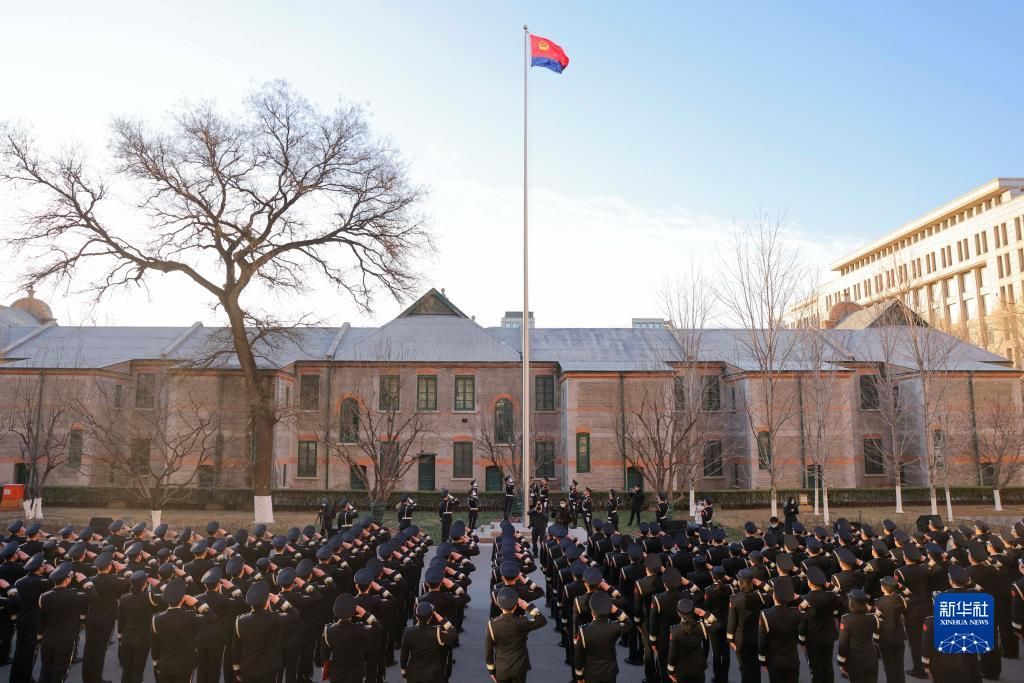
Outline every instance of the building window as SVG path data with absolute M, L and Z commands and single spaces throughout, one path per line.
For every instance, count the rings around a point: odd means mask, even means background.
M 197 469 L 197 478 L 199 486 L 204 488 L 208 488 L 216 486 L 216 470 L 214 466 L 210 464 L 199 465 Z
M 675 377 L 673 381 L 674 405 L 675 411 L 680 412 L 685 412 L 686 408 L 686 379 L 683 377 Z
M 485 491 L 490 492 L 499 492 L 503 490 L 503 474 L 501 468 L 493 465 L 487 467 L 485 470 Z
M 878 377 L 874 375 L 862 375 L 859 380 L 860 388 L 860 404 L 861 410 L 880 410 L 880 400 L 878 382 Z
M 996 466 L 993 462 L 981 462 L 979 471 L 980 485 L 986 487 L 993 487 L 995 482 Z
M 300 375 L 300 410 L 316 410 L 319 408 L 320 394 L 320 376 L 313 374 L 308 374 L 304 375 Z
M 737 409 L 737 399 L 736 394 L 737 394 L 735 386 L 730 386 L 730 411 L 735 412 Z
M 350 465 L 350 489 L 354 491 L 367 491 L 367 467 L 364 465 Z
M 421 375 L 417 377 L 417 410 L 422 411 L 437 411 L 437 377 L 430 375 Z
M 139 409 L 153 409 L 155 402 L 155 375 L 151 373 L 142 373 L 136 377 L 135 408 Z
M 453 445 L 453 478 L 460 478 L 471 479 L 473 475 L 473 446 L 472 442 L 455 442 Z
M 475 376 L 456 376 L 455 381 L 455 390 L 454 411 L 471 411 L 475 409 Z
M 550 478 L 554 477 L 554 442 L 548 441 L 540 441 L 535 444 L 535 476 L 539 478 L 547 477 Z
M 400 377 L 397 375 L 381 375 L 379 382 L 379 410 L 384 411 L 400 411 Z
M 702 388 L 703 388 L 702 397 L 702 409 L 706 411 L 717 411 L 721 409 L 721 395 L 720 378 L 716 375 L 703 377 Z
M 132 467 L 136 472 L 147 473 L 151 472 L 150 461 L 151 443 L 149 439 L 133 439 L 130 444 L 130 462 Z
M 509 399 L 503 398 L 495 402 L 494 413 L 494 431 L 496 443 L 503 444 L 513 444 L 515 439 L 514 428 L 513 406 Z
M 84 438 L 82 430 L 76 429 L 72 429 L 69 434 L 68 451 L 67 464 L 72 467 L 76 468 L 80 467 L 82 462 Z
M 945 435 L 944 431 L 940 429 L 935 429 L 932 434 L 933 445 L 934 463 L 936 468 L 941 468 L 945 466 L 944 460 L 945 454 Z
M 863 443 L 864 469 L 864 475 L 880 475 L 884 474 L 884 465 L 882 449 L 882 441 L 878 438 L 864 438 Z
M 773 452 L 770 433 L 766 431 L 757 432 L 758 469 L 765 471 L 770 471 L 772 467 L 773 457 Z
M 423 453 L 418 456 L 418 474 L 417 485 L 419 491 L 431 491 L 435 490 L 436 484 L 436 459 L 435 454 L 427 454 Z
M 113 387 L 113 406 L 115 410 L 120 410 L 123 405 L 123 390 L 122 385 L 118 384 Z
M 298 452 L 297 477 L 315 477 L 317 474 L 317 441 L 299 441 L 298 446 Z
M 359 435 L 359 405 L 355 398 L 347 398 L 341 403 L 339 433 L 339 439 L 341 443 L 357 443 Z
M 380 476 L 384 477 L 397 479 L 400 474 L 400 446 L 398 441 L 382 441 L 379 448 L 378 463 L 378 467 L 377 471 Z
M 715 440 L 705 441 L 703 448 L 703 476 L 706 478 L 723 476 L 723 469 L 722 446 L 721 441 Z
M 578 433 L 576 436 L 576 471 L 579 473 L 587 473 L 591 471 L 590 452 L 590 433 Z
M 553 411 L 555 400 L 555 376 L 543 375 L 535 377 L 535 406 L 537 411 Z

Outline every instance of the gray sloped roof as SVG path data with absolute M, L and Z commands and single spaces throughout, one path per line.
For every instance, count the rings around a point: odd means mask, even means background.
M 334 359 L 341 361 L 457 362 L 520 362 L 520 353 L 473 321 L 464 317 L 449 315 L 415 315 L 396 319 L 379 328 L 362 328 L 365 332 L 343 338 Z
M 930 328 L 912 328 L 901 326 L 877 327 L 855 330 L 829 330 L 826 335 L 834 344 L 848 354 L 852 360 L 862 362 L 885 362 L 910 368 L 916 367 L 913 350 L 915 341 L 912 335 L 917 335 L 918 348 L 928 351 L 935 361 L 947 369 L 965 371 L 995 371 L 1007 369 L 1008 359 L 963 341 L 943 332 Z

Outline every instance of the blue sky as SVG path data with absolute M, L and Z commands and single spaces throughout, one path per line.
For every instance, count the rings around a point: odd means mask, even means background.
M 631 316 L 659 314 L 653 291 L 659 281 L 696 261 L 713 273 L 723 231 L 759 210 L 784 211 L 810 262 L 820 264 L 996 176 L 1022 175 L 1019 124 L 1024 95 L 1015 82 L 1022 42 L 1008 4 L 912 3 L 838 5 L 834 3 L 413 3 L 117 2 L 30 7 L 25 2 L 5 9 L 6 36 L 0 46 L 0 117 L 28 121 L 49 141 L 76 139 L 102 152 L 106 126 L 114 114 L 154 118 L 183 98 L 212 97 L 233 108 L 249 87 L 272 78 L 286 78 L 310 98 L 329 106 L 338 96 L 367 105 L 376 131 L 389 136 L 408 158 L 413 175 L 432 190 L 426 207 L 438 236 L 439 253 L 421 264 L 427 278 L 485 324 L 496 324 L 502 310 L 519 305 L 522 24 L 562 45 L 573 62 L 562 76 L 535 68 L 530 75 L 533 274 L 533 306 L 541 325 L 627 325 Z M 217 321 L 200 296 L 166 281 L 145 294 L 127 294 L 90 312 L 92 321 L 126 323 Z M 318 291 L 314 305 L 328 323 L 386 321 L 400 306 L 382 300 L 373 317 L 361 316 L 340 295 Z M 81 303 L 72 295 L 55 306 L 64 321 L 85 320 Z M 9 230 L 10 213 L 5 209 L 0 222 Z

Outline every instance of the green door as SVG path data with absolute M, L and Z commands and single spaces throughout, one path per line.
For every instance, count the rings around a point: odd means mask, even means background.
M 418 490 L 423 491 L 433 491 L 435 488 L 435 454 L 420 454 L 418 464 Z
M 627 470 L 627 489 L 631 489 L 635 486 L 643 487 L 643 476 L 640 469 L 633 467 L 629 467 Z
M 503 478 L 501 469 L 495 466 L 488 466 L 485 471 L 485 491 L 490 492 L 499 492 L 503 490 Z
M 28 466 L 24 463 L 15 463 L 14 475 L 15 481 L 14 483 L 23 485 L 28 483 Z

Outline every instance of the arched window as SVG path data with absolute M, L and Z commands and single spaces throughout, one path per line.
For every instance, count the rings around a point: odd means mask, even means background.
M 510 444 L 514 442 L 514 428 L 513 407 L 510 399 L 502 398 L 495 403 L 494 412 L 494 424 L 495 440 L 497 443 Z
M 359 429 L 359 405 L 355 398 L 347 398 L 342 402 L 340 414 L 340 423 L 339 438 L 342 443 L 355 443 L 358 441 Z

